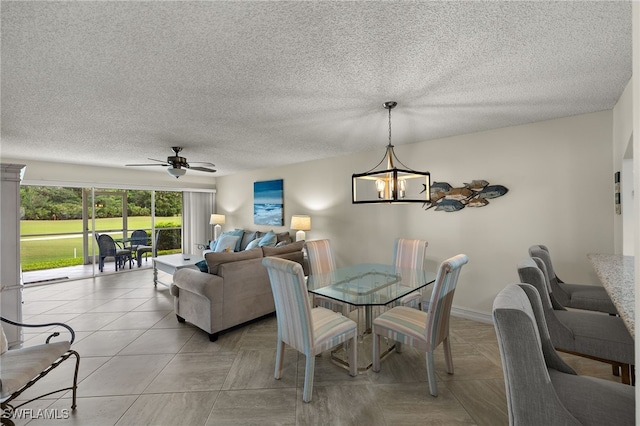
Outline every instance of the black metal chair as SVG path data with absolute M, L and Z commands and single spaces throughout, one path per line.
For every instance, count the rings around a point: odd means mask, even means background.
M 115 270 L 117 271 L 119 267 L 124 267 L 126 261 L 129 261 L 129 266 L 131 270 L 132 258 L 132 250 L 118 247 L 112 237 L 106 234 L 102 234 L 98 236 L 99 256 L 99 268 L 100 272 L 103 272 L 104 266 L 104 262 L 107 257 L 113 257 L 115 261 Z
M 70 334 L 70 340 L 54 342 L 49 343 L 52 338 L 61 335 L 58 331 L 52 332 L 43 344 L 16 349 L 10 349 L 0 354 L 0 369 L 2 376 L 0 403 L 2 425 L 14 426 L 12 418 L 15 410 L 35 400 L 60 392 L 72 390 L 72 410 L 76 409 L 77 382 L 80 358 L 77 352 L 70 348 L 75 339 L 74 329 L 63 323 L 31 324 L 25 324 L 16 322 L 0 317 L 2 322 L 22 327 L 49 327 L 60 326 L 66 328 Z M 15 400 L 25 391 L 71 356 L 76 356 L 76 362 L 72 386 L 56 390 L 33 398 L 14 406 L 11 402 Z M 7 341 L 0 325 L 1 340 Z

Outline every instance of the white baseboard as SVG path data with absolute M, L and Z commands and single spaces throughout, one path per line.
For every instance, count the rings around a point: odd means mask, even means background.
M 479 312 L 461 308 L 453 307 L 452 306 L 451 313 L 452 316 L 459 317 L 471 320 L 489 324 L 493 324 L 492 316 L 489 314 Z

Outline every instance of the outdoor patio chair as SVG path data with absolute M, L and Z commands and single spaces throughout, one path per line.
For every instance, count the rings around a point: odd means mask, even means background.
M 131 270 L 132 258 L 132 253 L 131 249 L 119 248 L 116 244 L 112 237 L 106 234 L 102 234 L 98 236 L 99 256 L 99 268 L 100 272 L 103 272 L 104 266 L 104 262 L 107 257 L 113 257 L 115 261 L 115 270 L 117 271 L 119 267 L 124 267 L 126 261 L 129 261 L 129 266 Z
M 145 230 L 140 229 L 138 230 L 134 230 L 128 240 L 129 245 L 124 247 L 132 250 L 132 257 L 137 260 L 138 267 L 142 266 L 141 265 L 141 260 L 144 255 L 146 261 L 148 257 L 148 254 L 152 252 L 152 245 L 148 245 L 150 240 L 149 235 Z

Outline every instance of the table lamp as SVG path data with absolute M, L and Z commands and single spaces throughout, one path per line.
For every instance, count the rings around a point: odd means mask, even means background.
M 221 214 L 211 214 L 210 220 L 210 224 L 215 225 L 214 228 L 214 240 L 218 239 L 219 235 L 221 231 L 221 224 L 225 224 L 225 215 Z
M 304 231 L 311 230 L 311 221 L 310 216 L 304 215 L 293 215 L 291 219 L 291 229 L 297 230 L 296 235 L 296 241 L 305 240 L 306 236 Z

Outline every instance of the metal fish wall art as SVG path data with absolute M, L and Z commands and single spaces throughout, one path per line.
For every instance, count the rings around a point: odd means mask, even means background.
M 433 208 L 437 211 L 453 212 L 461 210 L 466 207 L 483 207 L 489 204 L 489 199 L 500 197 L 504 195 L 508 192 L 508 188 L 502 185 L 490 185 L 488 181 L 484 180 L 472 180 L 471 183 L 466 183 L 461 187 L 452 187 L 448 182 L 435 182 L 431 185 L 430 192 L 431 202 L 423 204 L 423 209 L 428 210 Z M 426 191 L 426 185 L 425 187 L 422 192 Z
M 441 210 L 442 211 L 451 212 L 460 210 L 464 208 L 465 204 L 461 201 L 454 199 L 444 199 L 437 203 L 436 202 L 436 206 L 435 210 L 437 211 Z
M 486 199 L 489 198 L 496 198 L 501 196 L 507 193 L 508 189 L 501 185 L 489 185 L 484 188 L 478 193 L 478 197 Z

